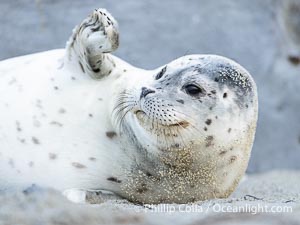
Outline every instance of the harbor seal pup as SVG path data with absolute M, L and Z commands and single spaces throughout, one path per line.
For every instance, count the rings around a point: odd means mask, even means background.
M 0 67 L 0 189 L 25 188 L 32 185 L 51 187 L 62 191 L 75 189 L 80 190 L 107 190 L 135 202 L 146 203 L 184 203 L 213 198 L 223 198 L 228 196 L 235 188 L 246 169 L 250 155 L 256 127 L 258 106 L 256 86 L 250 74 L 241 66 L 229 59 L 214 55 L 187 55 L 154 70 L 145 70 L 134 67 L 109 53 L 119 46 L 118 24 L 105 9 L 98 9 L 75 28 L 65 50 L 55 50 L 2 61 Z

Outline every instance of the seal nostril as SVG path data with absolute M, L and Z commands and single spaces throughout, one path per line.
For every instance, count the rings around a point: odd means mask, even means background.
M 140 99 L 147 96 L 147 95 L 151 93 L 155 93 L 155 91 L 147 88 L 146 87 L 142 87 L 142 91 L 140 97 Z

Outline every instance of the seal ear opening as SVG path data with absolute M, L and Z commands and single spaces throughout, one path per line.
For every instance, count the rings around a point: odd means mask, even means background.
M 165 73 L 167 69 L 167 66 L 166 66 L 164 67 L 163 67 L 161 71 L 156 75 L 155 80 L 159 80 Z

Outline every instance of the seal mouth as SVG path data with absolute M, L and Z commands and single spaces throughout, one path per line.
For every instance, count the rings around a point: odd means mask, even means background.
M 184 120 L 180 121 L 175 123 L 165 124 L 158 122 L 159 125 L 165 127 L 174 128 L 176 127 L 181 128 L 185 128 L 189 126 L 189 122 L 188 122 Z M 137 118 L 142 124 L 146 124 L 148 118 L 149 120 L 150 118 L 145 112 L 141 110 L 138 110 L 134 112 Z

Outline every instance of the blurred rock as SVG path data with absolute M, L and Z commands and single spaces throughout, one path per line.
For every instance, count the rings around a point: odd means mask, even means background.
M 105 7 L 114 15 L 119 22 L 121 33 L 121 43 L 116 55 L 137 66 L 150 69 L 159 66 L 185 54 L 204 53 L 219 54 L 234 59 L 248 69 L 254 77 L 258 85 L 260 106 L 259 122 L 253 152 L 248 171 L 253 172 L 268 170 L 272 168 L 300 168 L 300 62 L 300 0 L 208 0 L 174 1 L 170 0 L 162 1 L 131 0 L 127 1 L 117 0 L 91 0 L 87 2 L 79 0 L 68 1 L 64 0 L 36 0 L 34 4 L 31 0 L 16 0 L 14 1 L 0 1 L 1 44 L 0 59 L 56 48 L 63 48 L 69 36 L 73 27 L 83 19 L 94 8 Z

